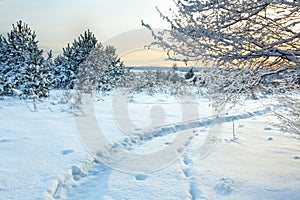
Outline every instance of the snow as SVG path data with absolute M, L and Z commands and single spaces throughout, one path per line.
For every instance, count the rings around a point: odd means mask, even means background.
M 271 124 L 277 122 L 270 109 L 272 101 L 265 100 L 246 100 L 245 105 L 238 105 L 232 109 L 226 109 L 226 113 L 214 121 L 215 114 L 207 98 L 199 96 L 195 98 L 182 98 L 173 96 L 157 94 L 151 96 L 144 94 L 135 94 L 129 98 L 127 114 L 122 111 L 122 107 L 112 103 L 117 100 L 111 95 L 100 96 L 94 104 L 95 116 L 103 134 L 114 148 L 108 155 L 115 155 L 120 151 L 133 155 L 140 155 L 145 156 L 169 148 L 174 150 L 173 154 L 163 155 L 155 157 L 147 167 L 145 163 L 134 163 L 120 160 L 120 163 L 127 162 L 132 166 L 119 166 L 114 163 L 102 163 L 96 160 L 92 156 L 78 127 L 78 118 L 74 118 L 72 109 L 68 103 L 64 102 L 67 98 L 67 94 L 55 90 L 50 97 L 42 102 L 37 103 L 37 111 L 33 112 L 29 109 L 33 104 L 29 101 L 19 100 L 15 98 L 5 97 L 0 102 L 0 199 L 164 199 L 300 199 L 300 149 L 299 140 Z M 207 138 L 212 132 L 213 125 L 220 125 L 220 133 L 213 133 L 215 145 L 213 149 L 207 156 L 202 156 L 205 150 Z M 196 105 L 199 113 L 191 112 L 186 119 L 182 115 L 187 107 L 194 109 Z M 135 132 L 128 133 L 126 123 L 133 123 Z M 234 121 L 234 131 L 237 138 L 233 140 L 233 119 Z M 139 170 L 130 170 L 133 165 Z M 112 164 L 113 168 L 106 165 Z M 228 108 L 233 105 L 227 104 Z
M 57 178 L 63 174 L 72 164 L 79 163 L 87 157 L 87 152 L 82 146 L 76 132 L 76 128 L 74 125 L 74 121 L 71 115 L 64 112 L 52 112 L 47 108 L 51 105 L 47 102 L 38 105 L 38 112 L 31 112 L 28 108 L 26 102 L 16 99 L 6 98 L 0 101 L 1 112 L 0 119 L 0 177 L 0 193 L 1 199 L 43 199 L 44 194 Z

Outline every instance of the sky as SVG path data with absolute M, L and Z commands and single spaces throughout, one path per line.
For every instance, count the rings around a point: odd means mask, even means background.
M 90 29 L 95 35 L 99 41 L 106 44 L 110 43 L 123 51 L 117 53 L 123 58 L 125 63 L 130 63 L 130 65 L 170 65 L 170 62 L 165 62 L 166 54 L 155 49 L 148 51 L 142 49 L 146 45 L 152 40 L 149 34 L 141 24 L 141 19 L 153 27 L 158 29 L 167 28 L 167 24 L 163 21 L 156 9 L 156 6 L 165 13 L 170 13 L 169 9 L 174 7 L 174 0 L 77 0 L 0 0 L 0 34 L 5 35 L 11 30 L 11 25 L 21 20 L 28 24 L 32 30 L 36 31 L 37 36 L 40 48 L 47 50 L 53 50 L 54 55 L 61 53 L 63 47 L 70 43 L 86 30 Z M 131 51 L 135 55 L 129 55 Z

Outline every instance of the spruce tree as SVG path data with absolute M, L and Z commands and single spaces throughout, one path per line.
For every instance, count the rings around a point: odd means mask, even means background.
M 58 56 L 55 60 L 55 69 L 54 74 L 56 81 L 56 88 L 67 89 L 73 89 L 80 65 L 87 57 L 90 53 L 95 47 L 97 43 L 97 40 L 93 33 L 89 29 L 82 34 L 70 45 L 69 43 L 66 48 L 63 48 L 63 56 Z

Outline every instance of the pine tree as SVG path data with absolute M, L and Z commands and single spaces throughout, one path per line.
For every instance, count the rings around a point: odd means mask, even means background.
M 0 47 L 1 54 L 0 58 L 1 60 L 0 71 L 2 82 L 2 89 L 5 94 L 12 94 L 14 90 L 20 90 L 24 95 L 24 97 L 28 97 L 27 92 L 25 88 L 29 80 L 24 77 L 29 76 L 38 78 L 44 81 L 36 81 L 35 79 L 35 84 L 40 84 L 38 91 L 34 91 L 36 94 L 41 92 L 41 91 L 49 91 L 53 81 L 44 77 L 51 74 L 51 66 L 52 64 L 50 60 L 51 56 L 51 51 L 47 60 L 43 56 L 43 50 L 38 49 L 38 43 L 35 32 L 30 29 L 28 25 L 24 23 L 21 20 L 11 26 L 14 28 L 7 35 L 7 39 L 1 36 L 1 49 Z M 38 98 L 43 97 L 48 95 L 48 92 L 43 95 L 37 95 Z M 42 65 L 44 69 L 45 67 L 43 74 L 39 70 Z M 38 89 L 37 87 L 33 87 L 32 90 Z M 35 67 L 37 69 L 32 69 Z M 46 87 L 42 89 L 41 87 Z
M 103 65 L 102 64 L 101 70 L 103 75 L 101 79 L 98 82 L 100 89 L 103 90 L 108 91 L 114 88 L 121 80 L 126 73 L 125 66 L 116 53 L 116 48 L 112 46 L 107 46 L 104 52 L 104 56 L 107 57 L 107 61 L 108 62 Z
M 2 71 L 5 77 L 4 78 L 6 83 L 4 87 L 9 92 L 10 89 L 18 89 L 21 84 L 20 76 L 18 76 L 24 65 L 29 64 L 27 59 L 32 53 L 38 54 L 42 54 L 42 51 L 39 50 L 37 46 L 38 41 L 36 41 L 36 36 L 35 32 L 32 32 L 28 25 L 22 22 L 23 21 L 18 21 L 16 25 L 12 24 L 13 28 L 10 33 L 7 34 L 7 41 L 5 38 L 4 43 L 6 47 L 6 55 L 4 58 L 4 63 L 5 67 Z
M 1 67 L 0 69 L 2 69 L 2 65 L 4 64 L 4 57 L 6 53 L 5 50 L 5 45 L 4 41 L 5 39 L 0 33 L 0 67 Z
M 53 65 L 50 60 L 50 56 L 49 55 L 49 59 L 45 60 L 38 55 L 34 55 L 28 59 L 32 60 L 31 61 L 30 64 L 25 64 L 21 73 L 20 74 L 20 79 L 22 80 L 22 84 L 20 88 L 22 92 L 22 97 L 27 99 L 31 99 L 35 100 L 43 97 L 47 97 L 49 94 L 51 88 L 54 84 L 54 80 L 52 78 L 52 71 Z
M 89 90 L 88 91 L 94 90 L 109 91 L 111 90 L 124 79 L 124 77 L 127 72 L 125 66 L 116 53 L 116 48 L 112 46 L 103 47 L 102 43 L 97 45 L 97 46 L 91 53 L 85 61 L 81 64 L 81 68 L 79 72 L 78 80 L 79 84 L 78 83 L 79 89 Z
M 1 34 L 0 37 L 0 96 L 4 91 L 4 73 L 3 75 L 2 70 L 4 67 L 4 57 L 5 53 L 4 38 Z
M 73 72 L 66 67 L 64 66 L 67 66 L 67 59 L 64 57 L 60 55 L 59 56 L 58 55 L 54 61 L 53 79 L 55 79 L 55 88 L 66 88 L 70 81 L 69 80 L 71 76 L 71 74 L 69 73 Z
M 63 55 L 56 58 L 54 62 L 55 62 L 55 69 L 54 74 L 56 81 L 56 88 L 71 89 L 73 89 L 80 65 L 87 57 L 90 53 L 96 46 L 97 42 L 97 40 L 93 33 L 89 30 L 86 30 L 82 36 L 82 34 L 77 38 L 79 39 L 73 41 L 72 45 L 68 44 L 66 48 L 63 48 Z

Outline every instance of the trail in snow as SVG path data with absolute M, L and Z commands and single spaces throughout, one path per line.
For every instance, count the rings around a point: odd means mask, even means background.
M 73 166 L 69 174 L 65 177 L 58 181 L 58 183 L 50 196 L 54 199 L 70 199 L 74 198 L 95 199 L 105 199 L 105 186 L 112 169 L 95 160 L 90 161 L 80 166 Z M 197 135 L 202 134 L 192 130 L 203 127 L 208 127 L 214 124 L 230 122 L 236 120 L 248 119 L 253 117 L 262 116 L 270 112 L 269 108 L 246 113 L 228 116 L 224 116 L 217 118 L 207 118 L 199 119 L 187 122 L 175 123 L 170 124 L 145 133 L 140 135 L 135 135 L 125 138 L 119 142 L 113 144 L 106 149 L 110 150 L 112 147 L 124 149 L 131 152 L 139 152 L 142 147 L 154 140 L 157 148 L 157 140 L 163 139 L 163 145 L 168 145 L 172 144 L 170 136 L 176 137 L 179 132 L 189 130 Z M 196 174 L 193 175 L 193 163 L 192 158 L 190 158 L 187 152 L 182 152 L 178 149 L 179 153 L 184 155 L 179 159 L 180 163 L 175 164 L 176 169 L 180 168 L 181 170 L 178 177 L 182 176 L 183 182 L 188 182 L 188 184 L 182 193 L 185 197 L 189 197 L 191 199 L 205 199 L 205 197 L 201 191 L 200 187 L 197 183 L 196 178 Z M 128 174 L 129 177 L 134 177 L 135 181 L 142 182 L 140 181 L 145 181 L 151 177 L 151 174 Z M 221 180 L 219 185 L 216 185 L 215 190 L 220 193 L 226 193 L 231 192 L 226 190 L 226 185 L 229 180 Z M 114 156 L 115 149 L 109 156 Z M 201 149 L 201 145 L 197 148 Z
M 6 199 L 46 199 L 69 199 L 208 199 L 300 199 L 300 169 L 299 164 L 300 150 L 299 141 L 281 130 L 270 125 L 270 121 L 276 123 L 274 116 L 269 122 L 265 119 L 272 114 L 265 106 L 272 107 L 272 101 L 265 99 L 262 106 L 260 101 L 247 100 L 244 106 L 232 108 L 228 114 L 215 119 L 208 107 L 208 99 L 198 99 L 199 101 L 178 102 L 176 98 L 159 95 L 153 96 L 137 95 L 128 103 L 131 120 L 140 127 L 147 125 L 149 112 L 153 106 L 161 106 L 165 111 L 165 126 L 158 127 L 129 136 L 121 132 L 115 127 L 111 110 L 111 96 L 104 96 L 102 101 L 96 103 L 96 116 L 112 144 L 107 147 L 114 151 L 124 151 L 130 154 L 145 154 L 173 146 L 178 159 L 158 171 L 137 173 L 124 173 L 110 168 L 91 157 L 80 141 L 69 104 L 63 103 L 60 96 L 54 95 L 54 97 L 38 103 L 38 112 L 30 112 L 26 102 L 13 98 L 6 98 L 0 101 L 1 114 L 0 119 L 0 197 Z M 200 157 L 203 147 L 213 124 L 222 125 L 221 134 L 217 132 L 209 138 L 217 145 L 205 160 Z M 181 110 L 186 104 L 192 104 L 199 105 L 198 114 L 189 120 L 179 123 L 182 114 Z M 186 139 L 177 147 L 174 140 L 184 133 L 188 133 L 189 137 L 182 137 Z M 232 120 L 235 120 L 235 132 L 238 139 L 232 141 Z M 152 163 L 161 162 L 164 157 L 155 157 Z M 144 163 L 132 163 L 140 166 Z M 114 152 L 107 152 L 114 157 Z M 126 122 L 127 118 L 121 118 Z
M 189 184 L 188 190 L 190 195 L 189 197 L 191 200 L 195 200 L 199 199 L 205 200 L 206 198 L 200 188 L 197 182 L 196 181 L 196 175 L 193 171 L 193 164 L 194 164 L 191 158 L 186 153 L 181 159 L 181 160 L 183 164 L 182 172 L 185 178 L 188 180 Z

